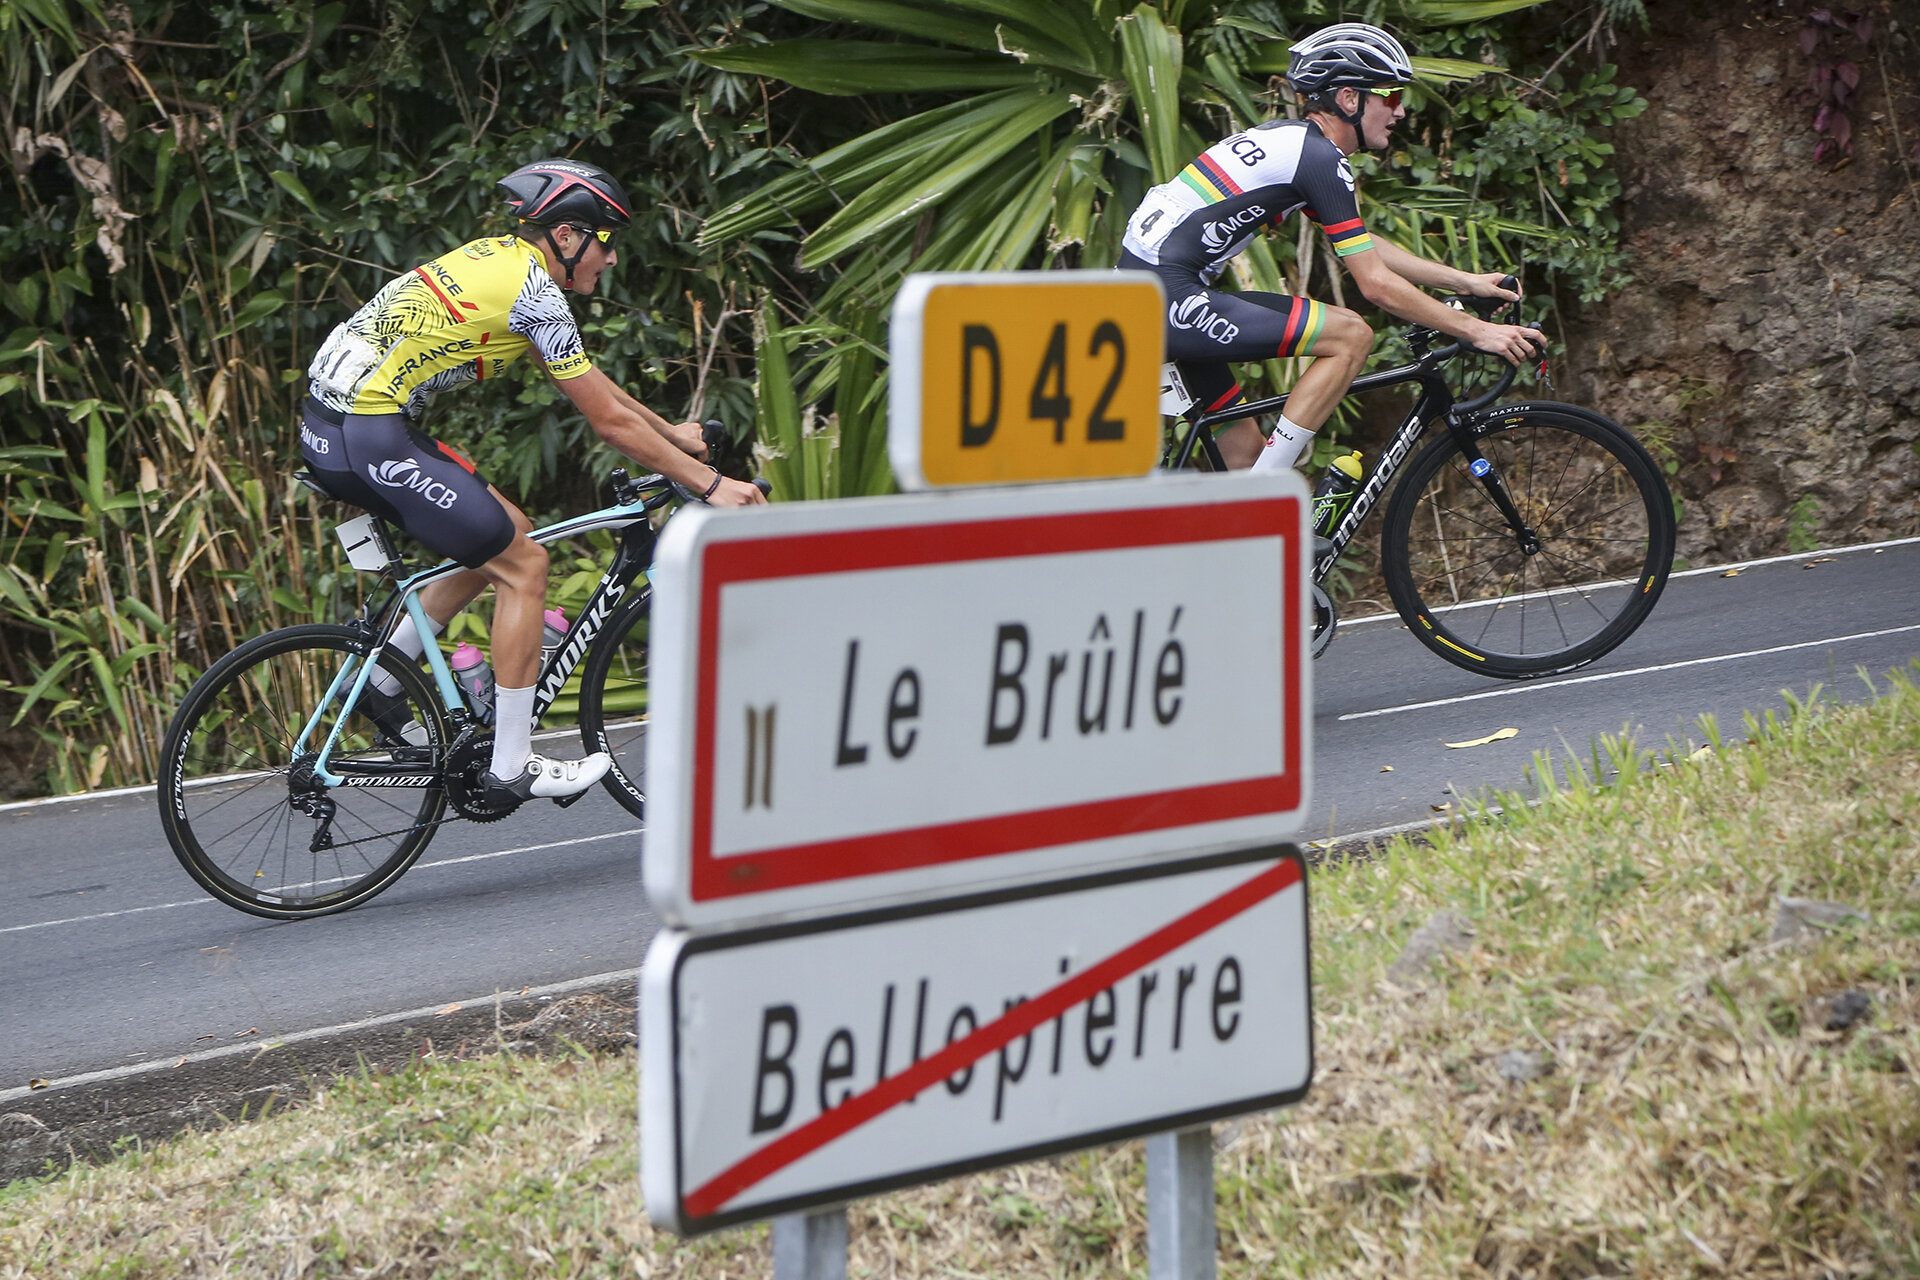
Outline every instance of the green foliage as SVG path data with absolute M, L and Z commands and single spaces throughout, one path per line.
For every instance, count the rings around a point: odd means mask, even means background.
M 504 224 L 491 189 L 496 176 L 540 154 L 579 154 L 619 171 L 641 209 L 604 294 L 579 309 L 595 363 L 666 415 L 752 418 L 748 317 L 762 280 L 777 279 L 757 245 L 729 255 L 691 246 L 698 213 L 758 184 L 775 155 L 758 86 L 686 60 L 686 50 L 716 43 L 749 19 L 781 26 L 753 0 L 509 0 L 483 7 L 443 0 L 364 0 L 301 7 L 237 0 L 183 6 L 162 0 L 42 0 L 0 7 L 0 130 L 14 145 L 13 182 L 0 186 L 0 334 L 0 510 L 0 712 L 39 735 L 38 761 L 56 790 L 150 778 L 157 739 L 185 681 L 240 639 L 272 626 L 352 611 L 359 597 L 315 503 L 288 476 L 298 457 L 292 426 L 307 360 L 326 332 L 395 273 Z M 446 397 L 428 428 L 460 446 L 536 516 L 585 505 L 612 459 L 585 457 L 596 438 L 539 372 L 524 361 L 507 387 Z

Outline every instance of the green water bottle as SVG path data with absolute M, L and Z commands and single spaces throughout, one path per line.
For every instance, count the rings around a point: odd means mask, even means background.
M 1312 498 L 1314 532 L 1323 537 L 1330 537 L 1346 513 L 1360 487 L 1364 468 L 1361 451 L 1354 451 L 1335 457 L 1314 487 Z

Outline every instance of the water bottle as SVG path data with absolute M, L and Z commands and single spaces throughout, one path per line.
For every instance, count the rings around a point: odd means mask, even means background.
M 559 607 L 546 609 L 543 618 L 543 629 L 540 665 L 542 672 L 565 640 L 569 625 L 563 609 Z
M 1315 532 L 1322 537 L 1330 537 L 1346 513 L 1360 487 L 1363 468 L 1361 451 L 1355 450 L 1335 458 L 1316 484 L 1312 496 L 1313 521 Z
M 480 723 L 491 723 L 494 716 L 494 675 L 479 648 L 463 641 L 456 648 L 450 661 L 450 667 L 465 697 L 471 712 Z

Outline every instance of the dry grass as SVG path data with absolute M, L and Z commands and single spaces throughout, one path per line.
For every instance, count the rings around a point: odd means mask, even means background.
M 1563 765 L 1537 810 L 1498 796 L 1517 816 L 1313 877 L 1318 1055 L 1315 1088 L 1300 1108 L 1216 1127 L 1224 1276 L 1555 1277 L 1920 1275 L 1920 691 L 1897 679 L 1873 708 L 1813 710 L 1748 729 L 1749 741 L 1694 761 L 1672 743 L 1662 765 L 1622 743 L 1605 744 L 1570 783 Z M 0 1191 L 0 1276 L 762 1276 L 771 1272 L 764 1227 L 686 1243 L 651 1231 L 639 1209 L 633 1059 L 500 1057 L 344 1082 L 294 1114 L 174 1141 L 114 1163 Z M 852 1209 L 856 1276 L 1035 1276 L 1144 1274 L 1143 1171 L 1138 1144 L 1010 1169 L 861 1203 Z M 1408 934 L 1442 908 L 1473 919 L 1476 944 L 1416 990 L 1385 978 Z M 1804 943 L 1769 942 L 1778 895 L 1847 901 L 1872 919 Z M 1849 1030 L 1826 1031 L 1827 1001 L 1846 990 L 1871 996 L 1871 1012 Z M 1528 1051 L 1545 1070 L 1532 1081 L 1505 1078 L 1502 1055 Z

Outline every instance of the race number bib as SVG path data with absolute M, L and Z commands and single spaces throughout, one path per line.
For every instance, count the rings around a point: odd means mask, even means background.
M 342 324 L 335 328 L 309 366 L 309 378 L 316 388 L 336 397 L 350 399 L 354 396 L 370 370 L 380 361 L 381 353 L 374 346 Z

